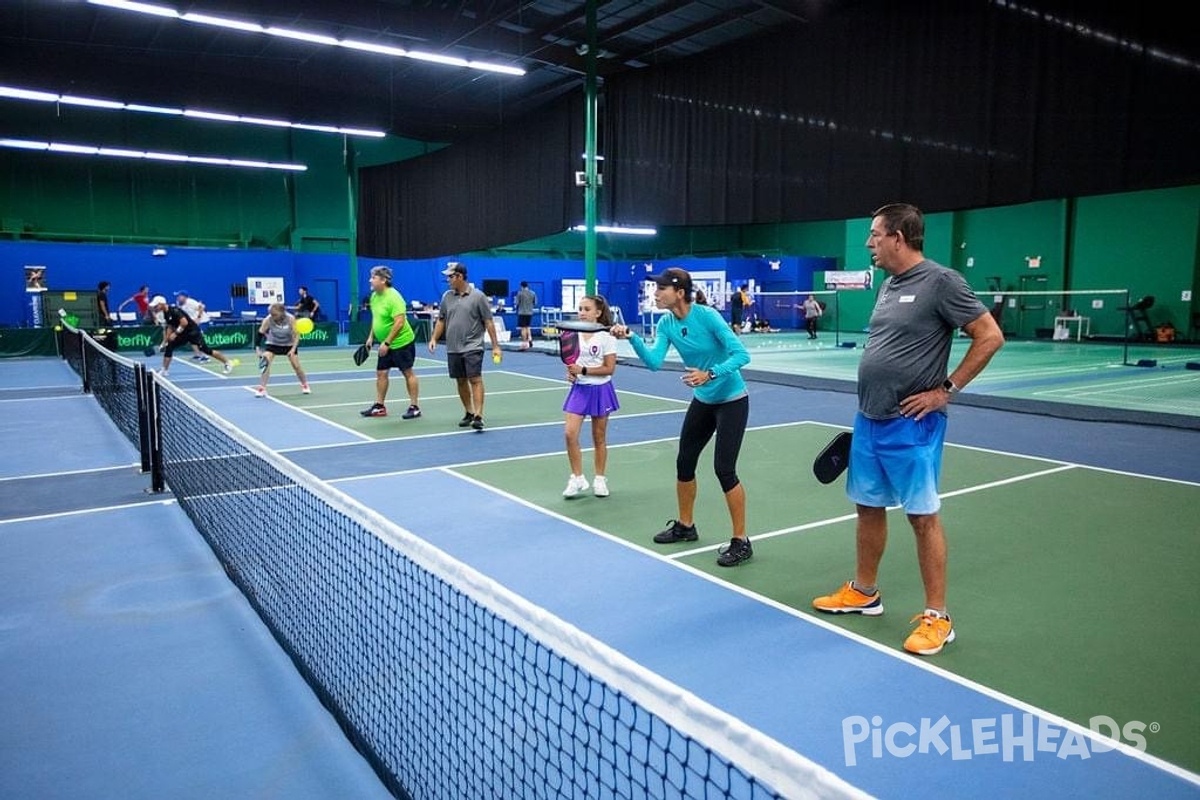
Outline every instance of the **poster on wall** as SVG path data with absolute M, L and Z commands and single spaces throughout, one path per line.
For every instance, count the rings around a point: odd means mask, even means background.
M 43 307 L 42 294 L 47 291 L 46 279 L 45 277 L 46 269 L 45 265 L 25 265 L 24 269 L 25 287 L 27 294 L 26 323 L 33 327 L 41 327 L 44 323 L 42 311 Z
M 276 302 L 285 302 L 284 281 L 283 277 L 247 277 L 248 303 L 252 305 L 269 305 Z
M 857 271 L 825 271 L 825 289 L 870 289 L 872 285 L 873 269 Z

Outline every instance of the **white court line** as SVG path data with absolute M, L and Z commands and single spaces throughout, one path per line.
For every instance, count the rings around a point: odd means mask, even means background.
M 59 478 L 74 475 L 107 472 L 115 470 L 135 470 L 140 473 L 141 465 L 139 461 L 126 464 L 52 472 L 36 474 L 26 474 L 15 476 L 0 477 L 0 482 L 6 481 L 34 479 Z
M 1081 468 L 1075 465 L 1065 464 L 1053 468 L 994 481 L 939 494 L 939 498 L 944 499 L 973 493 L 1066 471 Z M 856 512 L 839 516 L 758 534 L 754 535 L 754 541 L 774 538 L 788 534 L 822 527 L 856 519 Z M 671 559 L 679 559 L 694 555 L 712 552 L 724 547 L 726 543 L 720 543 L 672 553 L 666 558 Z M 901 506 L 889 506 L 887 510 L 896 510 Z
M 330 445 L 309 445 L 279 450 L 281 454 L 334 447 L 350 447 L 377 443 L 402 442 L 441 437 L 475 434 L 481 433 L 469 428 L 456 428 L 432 433 L 374 439 L 368 441 Z M 472 462 L 465 462 L 460 465 L 446 465 L 430 466 L 336 479 L 332 479 L 326 482 L 353 480 L 359 477 L 377 477 L 424 472 L 448 466 L 495 463 L 512 460 L 552 455 L 565 456 L 565 450 L 557 449 L 551 453 L 501 457 L 497 459 Z M 564 421 L 560 420 L 536 423 L 524 423 L 510 426 L 486 427 L 485 431 L 525 430 L 542 427 L 562 427 Z M 685 409 L 670 409 L 668 410 L 621 414 L 621 419 L 629 419 L 666 414 L 681 414 Z M 609 449 L 649 443 L 644 441 L 615 445 L 609 445 Z M 584 448 L 581 452 L 588 452 L 595 448 Z M 676 441 L 674 437 L 664 441 Z
M 78 516 L 108 511 L 132 509 L 152 505 L 167 505 L 177 503 L 176 499 L 172 496 L 146 500 L 142 502 L 120 504 L 116 505 L 91 507 L 67 511 L 63 511 L 40 515 L 36 515 L 10 519 L 0 519 L 0 526 L 15 523 L 29 522 L 60 519 L 64 517 Z

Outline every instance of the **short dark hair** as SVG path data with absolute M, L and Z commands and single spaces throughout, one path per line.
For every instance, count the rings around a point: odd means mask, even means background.
M 918 251 L 923 251 L 924 231 L 924 224 L 923 215 L 920 209 L 913 205 L 905 203 L 889 203 L 872 212 L 871 218 L 882 217 L 888 233 L 900 233 L 911 248 Z

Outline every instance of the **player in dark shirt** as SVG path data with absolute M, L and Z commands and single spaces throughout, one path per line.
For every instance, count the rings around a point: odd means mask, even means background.
M 166 298 L 160 295 L 152 298 L 149 309 L 153 313 L 162 313 L 164 332 L 161 348 L 163 352 L 163 361 L 160 375 L 167 377 L 174 351 L 180 347 L 195 345 L 201 352 L 222 362 L 224 374 L 231 374 L 234 365 L 232 361 L 220 351 L 215 350 L 208 345 L 202 332 L 196 322 L 180 307 L 168 305 Z

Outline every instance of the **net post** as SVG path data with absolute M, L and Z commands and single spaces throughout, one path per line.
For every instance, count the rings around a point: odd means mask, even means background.
M 1122 366 L 1130 366 L 1129 355 L 1130 333 L 1130 329 L 1133 323 L 1131 299 L 1130 289 L 1126 287 L 1124 296 L 1125 298 L 1125 327 L 1123 340 L 1122 357 Z
M 139 448 L 141 460 L 140 469 L 145 474 L 151 470 L 151 448 L 149 404 L 148 399 L 149 389 L 147 371 L 143 364 L 139 363 L 135 367 L 135 383 L 137 390 L 137 407 L 139 442 Z
M 149 463 L 151 478 L 151 490 L 155 493 L 162 493 L 165 489 L 162 446 L 162 436 L 159 391 L 157 384 L 152 373 L 147 370 L 144 374 L 147 407 L 146 411 Z
M 835 338 L 835 346 L 840 348 L 841 344 L 840 337 L 840 330 L 842 323 L 842 318 L 840 310 L 840 301 L 841 291 L 835 289 L 834 296 L 834 312 L 835 326 L 834 330 Z

